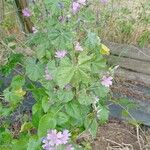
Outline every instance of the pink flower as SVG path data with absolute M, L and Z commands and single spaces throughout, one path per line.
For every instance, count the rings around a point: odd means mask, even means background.
M 113 79 L 110 75 L 109 77 L 103 76 L 101 83 L 103 85 L 106 87 L 110 87 L 108 86 L 112 85 L 112 79 Z
M 62 135 L 61 140 L 62 144 L 67 144 L 69 139 L 70 139 L 71 134 L 70 134 L 68 130 L 64 130 L 62 133 Z
M 78 41 L 75 46 L 75 50 L 78 51 L 83 51 L 83 49 Z
M 74 149 L 71 144 L 70 144 L 66 146 L 66 150 L 74 150 Z
M 33 25 L 32 30 L 32 32 L 35 33 L 39 32 L 38 31 Z
M 55 57 L 58 58 L 64 58 L 66 56 L 67 52 L 68 51 L 63 50 L 55 52 Z
M 101 3 L 105 5 L 108 3 L 108 0 L 100 0 Z
M 44 150 L 56 150 L 57 148 L 57 146 L 61 145 L 65 145 L 69 142 L 71 134 L 70 134 L 68 130 L 64 130 L 63 132 L 57 132 L 57 130 L 50 130 L 49 132 L 48 130 L 47 136 L 43 139 L 42 143 L 44 144 L 42 146 Z M 70 145 L 67 145 L 68 150 L 74 150 L 71 148 L 74 148 Z
M 49 131 L 46 138 L 48 142 L 48 143 L 50 146 L 59 145 L 60 142 L 57 136 L 57 131 L 56 130 L 52 130 L 50 131 Z
M 31 13 L 29 9 L 27 8 L 25 8 L 22 10 L 23 16 L 28 17 L 32 16 L 31 15 Z
M 80 4 L 77 2 L 73 2 L 72 5 L 72 10 L 75 15 L 79 10 L 80 8 Z

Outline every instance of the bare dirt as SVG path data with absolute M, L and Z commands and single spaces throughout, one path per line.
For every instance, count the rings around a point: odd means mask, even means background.
M 100 127 L 99 126 L 97 137 L 94 141 L 92 145 L 92 150 L 150 150 L 150 130 L 145 128 L 145 126 L 142 130 L 141 127 L 136 127 L 125 122 L 116 120 L 112 119 L 114 120 L 110 120 L 109 123 Z

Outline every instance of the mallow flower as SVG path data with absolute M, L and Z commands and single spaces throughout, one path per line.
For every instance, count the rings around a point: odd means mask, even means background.
M 79 11 L 80 7 L 80 4 L 77 2 L 73 2 L 72 5 L 72 10 L 73 14 L 75 14 Z
M 55 57 L 58 58 L 64 58 L 66 56 L 67 52 L 66 50 L 62 50 L 55 52 Z
M 83 49 L 80 44 L 79 42 L 76 42 L 75 46 L 75 50 L 78 51 L 83 51 Z
M 106 87 L 110 87 L 108 86 L 112 85 L 112 81 L 113 79 L 110 75 L 109 77 L 103 76 L 101 82 L 101 84 L 105 86 Z
M 31 12 L 28 8 L 24 8 L 22 11 L 24 17 L 30 17 L 31 16 Z
M 58 133 L 57 130 L 51 130 L 47 132 L 47 136 L 42 140 L 43 145 L 42 146 L 44 150 L 57 150 L 57 147 L 61 145 L 64 145 L 65 146 L 67 150 L 73 150 L 73 148 L 71 144 L 68 144 L 68 143 L 70 139 L 71 134 L 70 133 L 68 130 L 65 130 L 61 132 L 59 131 Z
M 100 0 L 101 3 L 105 5 L 108 3 L 108 0 Z
M 35 33 L 39 32 L 38 31 L 33 25 L 32 30 L 32 32 Z
M 80 9 L 82 5 L 86 5 L 86 0 L 76 0 L 78 1 L 73 1 L 72 6 L 72 10 L 73 14 L 76 14 Z

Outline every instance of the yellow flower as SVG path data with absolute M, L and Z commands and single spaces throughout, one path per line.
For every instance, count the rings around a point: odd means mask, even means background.
M 101 44 L 100 54 L 101 53 L 103 55 L 110 55 L 110 49 L 103 44 Z
M 22 88 L 18 89 L 15 91 L 15 93 L 18 97 L 19 96 L 24 96 L 26 93 L 26 91 L 22 90 Z

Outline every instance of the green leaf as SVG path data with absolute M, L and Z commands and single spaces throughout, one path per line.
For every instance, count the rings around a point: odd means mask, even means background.
M 22 87 L 25 83 L 25 78 L 23 76 L 19 75 L 15 76 L 14 76 L 11 83 L 11 87 L 15 88 L 16 89 Z
M 40 150 L 40 144 L 41 144 L 39 140 L 38 142 L 38 139 L 34 137 L 31 137 L 29 140 L 27 147 L 27 150 Z
M 57 124 L 60 125 L 64 124 L 69 120 L 69 116 L 65 113 L 63 112 L 59 112 L 57 115 Z
M 75 85 L 75 86 L 79 84 L 81 82 L 87 85 L 91 82 L 91 78 L 89 73 L 86 72 L 79 68 L 77 68 L 74 74 L 74 76 L 72 80 L 73 85 Z
M 3 92 L 5 99 L 6 100 L 9 102 L 10 102 L 11 106 L 15 106 L 14 107 L 23 99 L 23 97 L 22 93 L 19 92 L 18 94 L 18 91 L 12 89 L 11 91 L 10 88 L 6 88 Z M 23 94 L 25 94 L 24 91 Z
M 100 55 L 99 55 L 95 57 L 91 63 L 92 65 L 92 72 L 95 73 L 100 73 L 101 70 L 105 68 L 106 68 L 106 60 Z
M 0 145 L 7 144 L 9 144 L 13 138 L 12 134 L 11 133 L 8 129 L 4 128 L 0 128 Z
M 73 36 L 72 32 L 68 31 L 70 30 L 65 29 L 61 29 L 61 25 L 59 31 L 57 28 L 56 31 L 52 31 L 56 33 L 53 33 L 56 38 L 53 40 L 52 39 L 52 44 L 55 45 L 56 50 L 57 49 L 67 49 L 71 47 L 72 47 Z
M 52 14 L 58 14 L 59 10 L 58 7 L 59 9 L 59 0 L 54 0 L 48 1 L 50 0 L 45 0 L 44 2 L 47 9 L 50 9 L 52 12 Z
M 27 150 L 27 147 L 28 139 L 20 139 L 13 141 L 13 143 L 12 150 Z
M 57 69 L 55 65 L 55 61 L 49 61 L 47 65 L 48 69 L 50 72 L 53 78 L 55 78 Z
M 25 123 L 21 125 L 21 129 L 20 132 L 22 132 L 30 130 L 33 126 L 31 122 L 25 122 Z
M 109 115 L 109 111 L 106 107 L 99 104 L 99 110 L 97 114 L 98 119 L 99 119 L 101 124 L 103 124 L 107 122 L 108 120 Z
M 42 99 L 45 95 L 46 97 L 46 94 L 45 89 L 41 87 L 42 88 L 35 88 L 31 90 L 32 92 L 32 94 L 34 98 L 37 102 L 42 101 Z
M 72 117 L 78 119 L 82 118 L 81 110 L 80 109 L 78 104 L 72 101 L 70 102 L 67 104 L 66 103 L 65 109 L 66 107 L 66 112 Z
M 91 55 L 87 55 L 87 53 L 86 52 L 82 52 L 82 54 L 81 52 L 78 58 L 78 63 L 79 69 L 85 72 L 90 72 L 91 70 L 91 62 L 93 57 L 92 53 Z
M 43 114 L 42 107 L 41 103 L 39 102 L 35 103 L 32 107 L 32 122 L 34 127 L 38 128 L 39 122 Z
M 93 97 L 92 96 L 87 94 L 85 89 L 83 89 L 83 90 L 79 92 L 79 95 L 78 100 L 80 104 L 85 105 L 87 106 L 92 104 L 93 102 Z
M 87 44 L 90 49 L 94 49 L 96 46 L 100 45 L 100 40 L 98 36 L 96 35 L 97 34 L 89 31 L 87 37 L 86 44 L 86 46 Z
M 10 144 L 8 145 L 0 145 L 0 150 L 12 150 L 12 146 Z
M 55 128 L 57 123 L 55 119 L 53 118 L 52 114 L 47 114 L 45 115 L 40 119 L 38 129 L 38 134 L 39 138 L 41 138 L 46 135 L 48 130 L 53 129 Z
M 57 96 L 59 100 L 60 101 L 64 103 L 68 102 L 72 100 L 74 96 L 73 92 L 70 90 L 71 91 L 65 90 L 60 90 L 62 89 L 58 90 L 57 95 Z
M 73 78 L 74 72 L 75 71 L 73 66 L 65 66 L 63 67 L 62 65 L 60 68 L 59 66 L 56 77 L 58 79 L 56 79 L 59 86 L 62 88 L 69 83 L 70 83 L 71 79 Z
M 41 78 L 44 74 L 44 69 L 45 69 L 44 65 L 39 62 L 36 63 L 36 59 L 34 58 L 27 58 L 26 63 L 26 73 L 29 78 L 33 81 L 36 81 Z
M 84 125 L 87 131 L 89 131 L 93 138 L 95 138 L 97 133 L 98 125 L 96 118 L 93 118 L 93 116 L 87 116 L 84 122 Z
M 68 103 L 65 105 L 66 113 L 71 117 L 75 119 L 77 119 L 75 120 L 81 123 L 79 124 L 82 124 L 84 120 L 86 115 L 87 115 L 88 112 L 89 114 L 90 108 L 88 107 L 86 107 L 80 104 L 76 101 L 73 101 L 72 99 L 72 101 Z
M 43 47 L 43 45 L 41 45 L 36 50 L 37 57 L 38 59 L 41 59 L 46 56 L 46 52 L 47 50 L 45 49 L 45 47 Z M 45 45 L 44 46 L 45 46 Z
M 12 69 L 14 69 L 15 68 L 17 64 L 22 62 L 24 56 L 21 54 L 17 54 L 11 53 L 9 59 L 8 57 L 8 61 L 5 65 L 1 66 L 0 71 L 0 72 L 6 76 L 11 73 Z
M 78 57 L 78 64 L 81 65 L 91 61 L 93 57 L 92 53 L 91 55 L 87 55 L 87 52 L 83 52 L 85 51 L 81 52 L 79 56 Z
M 91 24 L 91 22 L 95 20 L 95 16 L 92 10 L 90 9 L 86 9 L 83 11 L 79 11 L 81 12 L 80 15 L 81 20 L 85 20 L 83 21 L 88 22 Z
M 99 83 L 101 82 L 96 82 L 98 83 L 94 83 L 93 86 L 92 84 L 91 91 L 92 89 L 96 96 L 97 96 L 101 98 L 103 98 L 107 96 L 109 92 L 109 88 L 104 86 Z
M 50 106 L 48 97 L 43 97 L 42 100 L 42 107 L 45 113 L 48 111 Z

